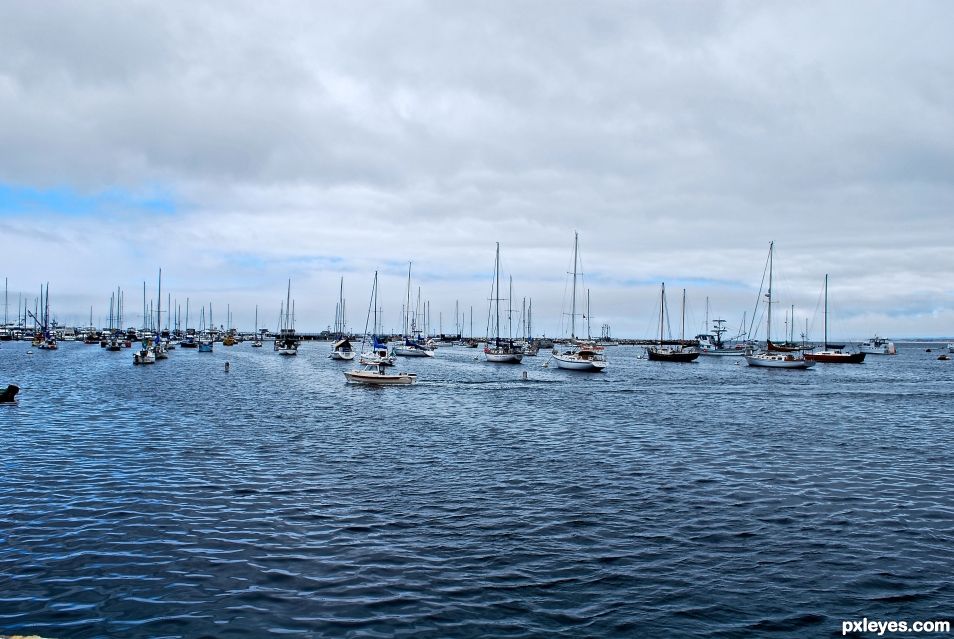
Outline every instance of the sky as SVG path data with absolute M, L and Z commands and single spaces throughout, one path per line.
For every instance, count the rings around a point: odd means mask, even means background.
M 175 307 L 213 305 L 217 321 L 252 330 L 257 305 L 261 325 L 274 327 L 290 279 L 299 331 L 319 331 L 333 324 L 341 279 L 350 329 L 364 330 L 374 272 L 378 271 L 385 330 L 400 330 L 410 261 L 413 299 L 429 300 L 433 329 L 455 330 L 455 303 L 478 335 L 485 332 L 497 241 L 506 284 L 512 276 L 514 307 L 532 298 L 534 333 L 565 335 L 575 231 L 583 270 L 577 298 L 590 294 L 589 330 L 598 335 L 604 323 L 616 337 L 645 337 L 657 333 L 660 286 L 665 281 L 672 334 L 679 335 L 682 289 L 686 290 L 686 333 L 701 332 L 707 316 L 724 318 L 732 331 L 752 321 L 770 243 L 775 241 L 773 334 L 785 331 L 785 312 L 794 310 L 796 332 L 822 339 L 822 284 L 829 273 L 831 333 L 844 339 L 954 335 L 954 260 L 950 235 L 954 198 L 954 16 L 947 1 L 741 2 L 535 2 L 65 2 L 54 5 L 16 0 L 0 4 L 0 276 L 8 279 L 8 316 L 49 282 L 52 311 L 61 322 L 105 324 L 112 290 L 126 290 L 126 324 L 141 324 L 142 288 L 155 301 L 159 270 Z

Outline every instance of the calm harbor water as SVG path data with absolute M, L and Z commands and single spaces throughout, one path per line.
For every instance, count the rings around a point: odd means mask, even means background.
M 328 343 L 305 343 L 297 359 L 242 344 L 207 355 L 180 349 L 153 366 L 134 367 L 130 350 L 112 354 L 80 343 L 64 343 L 58 352 L 29 351 L 26 342 L 0 344 L 0 384 L 17 383 L 22 388 L 18 405 L 0 407 L 0 634 L 40 634 L 47 637 L 258 637 L 269 635 L 356 637 L 647 637 L 840 636 L 842 619 L 948 620 L 954 607 L 950 554 L 954 548 L 953 361 L 939 361 L 921 345 L 900 344 L 898 357 L 869 356 L 864 365 L 819 365 L 808 371 L 772 371 L 712 358 L 688 365 L 647 362 L 636 347 L 608 348 L 610 367 L 605 374 L 581 375 L 542 366 L 547 357 L 527 358 L 523 367 L 474 362 L 475 350 L 445 347 L 434 360 L 403 360 L 400 367 L 420 374 L 417 386 L 379 389 L 345 385 L 342 371 L 351 365 L 327 360 Z

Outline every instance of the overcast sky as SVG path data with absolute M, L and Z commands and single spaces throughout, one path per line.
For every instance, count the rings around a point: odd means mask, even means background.
M 770 240 L 776 241 L 777 316 L 795 304 L 796 326 L 821 339 L 819 300 L 825 273 L 829 273 L 834 333 L 846 338 L 954 335 L 954 37 L 954 13 L 949 2 L 364 2 L 25 2 L 0 4 L 0 276 L 9 278 L 11 317 L 21 293 L 32 298 L 48 280 L 54 313 L 63 321 L 104 323 L 111 290 L 127 290 L 127 319 L 141 313 L 142 281 L 154 299 L 158 269 L 163 268 L 163 286 L 182 306 L 213 303 L 221 323 L 228 304 L 238 325 L 251 329 L 257 303 L 263 324 L 274 326 L 289 277 L 300 330 L 320 330 L 332 323 L 342 275 L 351 328 L 363 329 L 374 270 L 380 270 L 385 329 L 399 328 L 409 260 L 415 293 L 431 301 L 431 323 L 452 331 L 455 300 L 483 334 L 497 240 L 517 304 L 532 297 L 535 333 L 559 334 L 575 229 L 591 298 L 593 333 L 607 322 L 616 336 L 648 336 L 656 330 L 659 284 L 665 280 L 675 329 L 682 287 L 687 289 L 689 333 L 701 331 L 707 304 L 734 329 L 753 313 Z

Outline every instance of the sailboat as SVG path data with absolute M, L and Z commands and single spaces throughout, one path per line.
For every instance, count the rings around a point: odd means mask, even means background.
M 561 353 L 557 349 L 553 349 L 552 356 L 559 368 L 569 370 L 595 372 L 603 371 L 607 365 L 602 347 L 588 342 L 578 341 L 575 332 L 576 304 L 576 294 L 579 262 L 578 255 L 578 233 L 574 231 L 572 303 L 570 316 L 571 322 L 571 339 L 576 345 L 576 350 L 566 350 Z
M 276 337 L 273 348 L 279 355 L 286 356 L 294 356 L 298 354 L 299 341 L 294 328 L 294 315 L 291 307 L 290 292 L 290 278 L 288 284 L 287 297 L 283 312 L 280 312 L 280 326 L 279 335 Z
M 47 282 L 45 292 L 41 284 L 41 289 L 40 298 L 42 305 L 41 317 L 39 318 L 31 312 L 27 311 L 34 320 L 36 324 L 37 328 L 32 341 L 32 346 L 42 350 L 57 350 L 58 348 L 55 332 L 50 324 L 49 301 L 49 285 Z
M 393 373 L 388 373 L 386 367 L 390 365 L 384 361 L 376 358 L 376 350 L 375 353 L 362 353 L 360 361 L 364 368 L 350 370 L 344 373 L 347 382 L 374 385 L 409 385 L 417 382 L 417 374 L 405 372 Z M 369 306 L 364 335 L 369 335 L 368 325 L 371 318 L 371 308 L 375 308 L 375 324 L 371 332 L 373 341 L 377 344 L 375 334 L 377 327 L 377 293 L 378 275 L 376 270 Z M 363 340 L 362 351 L 365 344 Z
M 665 293 L 665 284 L 663 283 L 661 288 L 659 327 L 659 340 L 656 346 L 647 347 L 647 356 L 650 361 L 658 361 L 687 363 L 695 361 L 699 356 L 699 351 L 694 349 L 685 349 L 681 346 L 663 346 L 666 304 Z M 684 289 L 682 308 L 682 341 L 684 341 L 685 317 L 685 291 Z
M 406 357 L 434 357 L 435 353 L 433 349 L 428 348 L 423 342 L 420 336 L 420 332 L 417 327 L 417 309 L 412 313 L 410 308 L 411 264 L 409 261 L 408 279 L 406 296 L 407 302 L 405 307 L 404 320 L 404 339 L 403 343 L 393 347 L 393 351 L 395 355 Z M 420 290 L 418 296 L 418 306 L 420 302 Z
M 204 306 L 201 311 L 200 320 L 200 332 L 197 343 L 198 347 L 198 352 L 203 353 L 209 353 L 213 352 L 214 339 L 212 333 L 206 329 L 205 322 Z M 212 315 L 210 303 L 210 324 Z
M 493 363 L 520 363 L 524 354 L 515 346 L 512 339 L 501 341 L 500 336 L 500 276 L 499 272 L 500 258 L 499 241 L 496 246 L 495 271 L 493 283 L 496 291 L 491 301 L 492 306 L 495 310 L 495 315 L 488 313 L 488 321 L 494 317 L 494 340 L 492 345 L 488 337 L 488 342 L 484 349 L 486 360 Z M 491 331 L 487 330 L 488 336 Z
M 359 362 L 366 365 L 373 364 L 377 365 L 392 366 L 396 363 L 396 356 L 388 350 L 387 344 L 379 341 L 378 338 L 379 329 L 378 324 L 378 273 L 376 270 L 373 283 L 371 300 L 374 320 L 371 331 L 371 337 L 372 343 L 370 351 L 364 351 L 365 341 L 362 341 L 361 352 Z M 367 336 L 367 329 L 365 332 L 365 339 Z
M 768 259 L 769 281 L 767 296 L 768 303 L 766 336 L 767 346 L 766 350 L 758 353 L 745 355 L 745 359 L 750 366 L 771 368 L 794 369 L 806 369 L 814 366 L 815 362 L 807 359 L 799 353 L 773 351 L 771 339 L 772 294 L 774 241 L 770 243 Z
M 345 333 L 345 305 L 343 297 L 343 276 L 340 281 L 339 294 L 339 300 L 336 307 L 335 328 L 335 333 L 338 338 L 332 345 L 332 351 L 329 356 L 330 359 L 342 361 L 349 361 L 354 359 L 355 353 L 352 348 L 350 340 Z
M 259 348 L 263 346 L 260 333 L 258 327 L 258 305 L 256 305 L 255 314 L 255 338 L 251 345 L 252 347 Z
M 162 359 L 168 359 L 168 353 L 162 340 L 160 326 L 161 328 L 161 268 L 159 272 L 156 320 L 156 328 L 153 349 L 154 355 L 157 360 Z
M 824 288 L 824 349 L 820 351 L 805 354 L 805 359 L 812 361 L 826 363 L 862 363 L 867 355 L 863 352 L 852 353 L 844 352 L 841 347 L 829 344 L 828 337 L 828 274 L 826 274 Z

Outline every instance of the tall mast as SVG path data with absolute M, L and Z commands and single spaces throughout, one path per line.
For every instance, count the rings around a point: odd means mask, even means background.
M 681 326 L 681 341 L 685 341 L 685 309 L 686 295 L 686 291 L 687 290 L 683 289 L 682 302 L 681 315 L 682 313 Z
M 495 271 L 495 277 L 494 275 L 496 289 L 495 300 L 496 317 L 495 332 L 495 345 L 499 347 L 499 327 L 500 323 L 499 300 L 500 302 L 499 293 L 500 284 L 499 279 L 499 241 L 496 244 Z
M 577 272 L 578 240 L 578 234 L 575 230 L 574 235 L 573 271 L 573 281 L 571 309 L 571 339 L 575 339 L 576 292 Z
M 825 291 L 824 324 L 824 349 L 827 350 L 828 348 L 828 275 L 826 272 L 825 279 Z
M 470 336 L 472 340 L 474 336 L 473 333 L 473 307 L 471 304 L 470 309 Z
M 665 308 L 665 286 L 662 282 L 661 291 L 660 316 L 660 331 L 659 344 L 662 345 L 663 339 L 664 310 Z
M 378 331 L 378 312 L 377 297 L 378 275 L 378 271 L 375 271 L 373 290 L 374 323 L 372 330 L 372 334 L 376 335 Z
M 527 336 L 528 340 L 532 338 L 532 299 L 531 297 L 528 311 L 527 322 Z
M 590 305 L 590 290 L 588 287 L 587 290 L 586 317 L 587 319 L 587 339 L 590 340 L 592 339 L 591 334 L 591 328 Z
M 410 327 L 408 317 L 410 313 L 411 285 L 411 272 L 412 262 L 409 261 L 407 286 L 406 293 L 406 302 L 404 316 L 404 336 L 410 335 L 409 330 Z
M 156 325 L 156 333 L 159 333 L 161 330 L 161 267 L 159 270 L 158 291 L 157 294 L 157 302 Z
M 772 341 L 772 253 L 775 247 L 775 241 L 769 243 L 769 290 L 768 294 L 769 302 L 768 325 L 765 329 L 765 347 L 768 348 L 768 343 Z
M 508 339 L 512 340 L 513 338 L 512 315 L 513 311 L 512 304 L 513 297 L 512 290 L 512 274 L 509 278 L 508 307 Z
M 189 306 L 189 298 L 187 297 L 185 325 L 186 333 L 188 330 L 188 326 Z
M 285 308 L 286 322 L 285 320 L 286 329 L 292 327 L 291 320 L 290 291 L 290 277 L 288 281 L 287 294 Z

